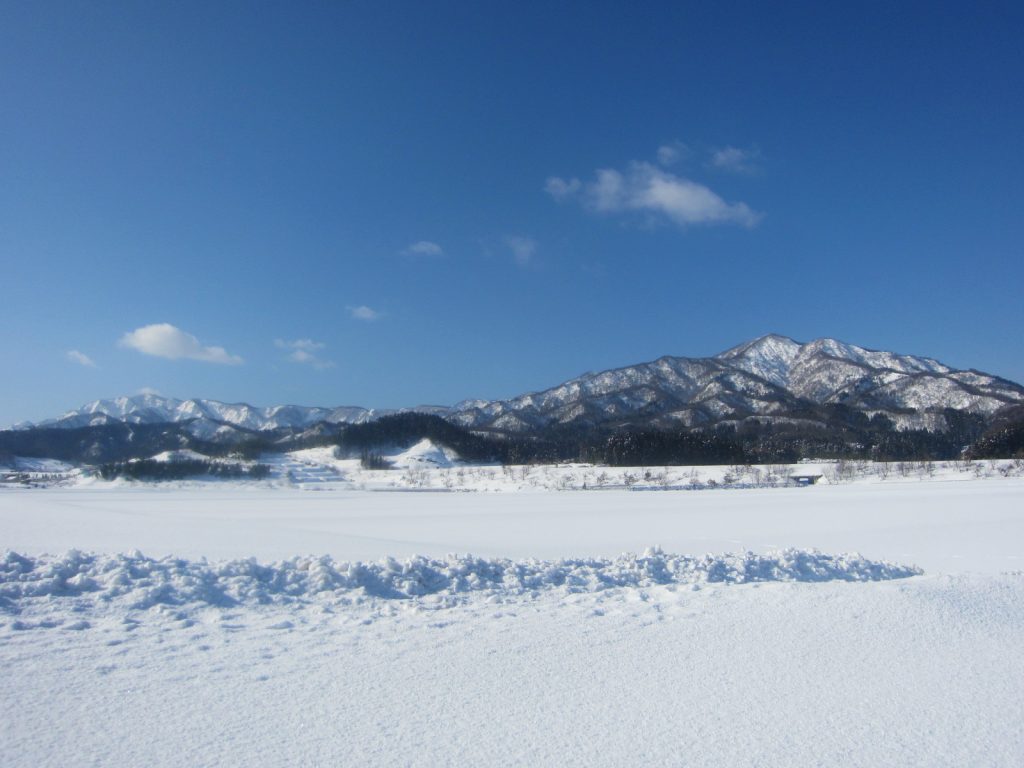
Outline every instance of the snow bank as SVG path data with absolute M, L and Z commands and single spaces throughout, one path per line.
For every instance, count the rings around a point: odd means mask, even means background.
M 697 585 L 708 583 L 870 581 L 904 578 L 922 573 L 915 567 L 865 559 L 857 555 L 831 555 L 811 550 L 787 549 L 762 555 L 751 553 L 696 557 L 668 554 L 655 547 L 639 555 L 625 554 L 613 559 L 535 560 L 484 559 L 452 555 L 443 560 L 419 556 L 400 561 L 390 558 L 372 563 L 334 561 L 331 557 L 295 558 L 268 565 L 249 559 L 216 563 L 169 558 L 151 559 L 137 552 L 113 555 L 86 554 L 74 549 L 60 556 L 29 557 L 8 551 L 0 562 L 0 609 L 17 610 L 18 602 L 40 598 L 72 598 L 96 604 L 116 602 L 132 608 L 199 603 L 223 606 L 243 604 L 282 604 L 364 597 L 408 599 L 428 595 L 457 595 L 476 591 L 506 597 L 556 589 L 568 592 L 596 592 L 608 589 L 674 584 Z

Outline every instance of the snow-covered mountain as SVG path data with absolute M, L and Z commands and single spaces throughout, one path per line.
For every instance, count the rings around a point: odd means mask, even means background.
M 881 413 L 902 428 L 944 429 L 943 410 L 949 408 L 987 417 L 1006 405 L 1024 402 L 1024 386 L 975 371 L 956 370 L 930 358 L 871 350 L 827 338 L 804 343 L 771 333 L 707 358 L 663 357 L 655 361 L 598 373 L 590 373 L 546 390 L 503 401 L 464 401 L 453 408 L 447 418 L 468 428 L 518 432 L 560 424 L 630 423 L 645 426 L 698 426 L 756 418 L 762 421 L 816 420 L 807 410 L 832 404 L 843 405 L 871 416 Z
M 1024 403 L 1024 386 L 973 370 L 957 370 L 929 358 L 871 350 L 828 338 L 802 343 L 771 333 L 707 358 L 663 357 L 655 361 L 598 373 L 589 373 L 549 389 L 502 401 L 466 400 L 451 408 L 432 406 L 408 409 L 438 415 L 472 430 L 518 433 L 560 425 L 581 426 L 624 424 L 642 427 L 703 426 L 749 420 L 783 423 L 821 422 L 821 407 L 838 404 L 870 416 L 884 414 L 899 428 L 945 429 L 944 410 L 949 409 L 989 417 L 1004 406 Z M 280 429 L 306 429 L 322 423 L 351 424 L 367 422 L 391 412 L 356 407 L 251 406 L 200 399 L 181 400 L 146 394 L 92 402 L 59 418 L 26 427 L 81 427 L 123 422 L 134 424 L 179 423 L 197 438 L 208 439 L 229 438 L 243 431 L 263 432 Z
M 54 419 L 30 426 L 70 428 L 101 425 L 119 422 L 134 424 L 189 423 L 191 433 L 198 437 L 211 438 L 224 431 L 264 431 L 285 428 L 305 428 L 321 422 L 336 423 L 362 423 L 382 414 L 366 408 L 345 406 L 332 408 L 298 406 L 292 405 L 257 407 L 242 403 L 228 404 L 213 400 L 199 399 L 182 400 L 150 394 L 94 401 Z

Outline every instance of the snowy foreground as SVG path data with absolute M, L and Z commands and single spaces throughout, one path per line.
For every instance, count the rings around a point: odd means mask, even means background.
M 667 765 L 1020 766 L 1024 755 L 1024 479 L 996 476 L 976 482 L 931 481 L 673 492 L 389 493 L 249 487 L 159 488 L 112 486 L 0 490 L 0 615 L 0 762 L 6 766 L 89 765 L 217 766 L 286 765 Z

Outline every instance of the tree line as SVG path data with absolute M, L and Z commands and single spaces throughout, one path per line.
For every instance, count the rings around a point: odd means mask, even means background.
M 585 425 L 557 425 L 525 433 L 472 431 L 434 415 L 413 412 L 394 414 L 361 424 L 321 424 L 306 430 L 283 429 L 263 432 L 238 430 L 233 441 L 215 442 L 191 436 L 187 424 L 110 424 L 72 429 L 44 428 L 0 432 L 0 456 L 46 457 L 95 466 L 122 464 L 132 459 L 144 459 L 167 450 L 192 449 L 207 456 L 239 460 L 258 460 L 262 454 L 319 446 L 336 446 L 340 454 L 384 466 L 378 459 L 390 449 L 405 449 L 425 438 L 452 450 L 469 463 L 534 464 L 577 461 L 622 466 L 632 465 L 790 463 L 803 458 L 840 458 L 888 461 L 946 460 L 969 456 L 976 458 L 1012 458 L 1024 452 L 1024 407 L 1012 410 L 991 423 L 977 415 L 948 410 L 941 414 L 947 426 L 944 431 L 898 430 L 885 415 L 870 416 L 841 405 L 816 410 L 812 420 L 791 415 L 786 420 L 764 421 L 756 419 L 706 428 L 655 429 L 643 424 L 597 427 Z
M 106 463 L 99 466 L 98 471 L 101 477 L 108 480 L 119 478 L 135 479 L 151 481 L 165 481 L 204 477 L 231 479 L 247 479 L 258 480 L 267 478 L 270 473 L 270 467 L 263 464 L 250 465 L 200 460 L 158 461 L 149 459 Z

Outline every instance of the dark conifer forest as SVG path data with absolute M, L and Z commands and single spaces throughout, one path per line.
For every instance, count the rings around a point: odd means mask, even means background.
M 340 455 L 363 459 L 365 465 L 389 450 L 407 448 L 425 438 L 450 449 L 468 462 L 518 464 L 580 461 L 614 466 L 793 462 L 803 458 L 849 458 L 887 461 L 956 459 L 965 456 L 976 458 L 1011 458 L 1024 455 L 1024 408 L 1011 409 L 989 424 L 980 417 L 952 410 L 945 411 L 946 431 L 898 430 L 884 416 L 869 417 L 839 405 L 828 407 L 823 424 L 819 408 L 815 421 L 781 423 L 753 420 L 710 428 L 666 430 L 626 424 L 609 427 L 560 426 L 523 433 L 468 430 L 435 415 L 413 412 L 398 413 L 360 424 L 346 425 L 322 423 L 304 430 L 239 431 L 233 441 L 219 442 L 197 438 L 188 431 L 188 423 L 144 424 L 120 423 L 78 428 L 38 428 L 0 432 L 0 456 L 44 457 L 100 467 L 108 474 L 179 472 L 192 471 L 202 474 L 228 471 L 222 462 L 217 468 L 180 466 L 174 470 L 158 469 L 147 464 L 129 470 L 123 462 L 147 458 L 163 451 L 188 448 L 210 457 L 256 460 L 265 452 L 277 452 L 317 446 L 336 446 Z

